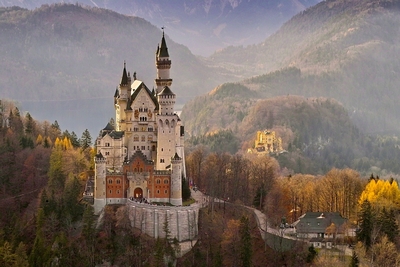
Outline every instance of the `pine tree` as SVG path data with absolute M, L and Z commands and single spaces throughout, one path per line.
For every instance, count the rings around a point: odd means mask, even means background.
M 34 133 L 35 127 L 35 122 L 29 112 L 28 112 L 25 117 L 25 133 L 26 135 L 30 135 Z
M 381 225 L 381 232 L 387 236 L 390 242 L 395 243 L 396 240 L 399 235 L 399 231 L 397 222 L 393 208 L 388 211 L 384 207 L 379 215 L 378 221 Z
M 79 140 L 75 132 L 73 131 L 72 130 L 70 137 L 71 143 L 74 148 L 78 148 L 80 145 Z
M 80 145 L 82 150 L 86 150 L 88 148 L 92 145 L 92 138 L 87 128 L 82 134 L 82 136 L 80 140 Z
M 357 240 L 363 242 L 367 249 L 369 249 L 371 245 L 372 240 L 371 237 L 373 226 L 373 217 L 372 208 L 370 202 L 366 199 L 361 205 L 361 209 L 358 220 L 359 228 L 356 235 L 357 236 Z

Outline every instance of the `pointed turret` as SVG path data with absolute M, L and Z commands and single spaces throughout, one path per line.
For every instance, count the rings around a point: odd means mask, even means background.
M 123 85 L 128 85 L 128 77 L 126 69 L 126 62 L 124 62 L 124 65 L 123 72 L 120 85 L 122 86 Z
M 161 42 L 161 46 L 158 48 L 157 49 L 157 56 L 160 57 L 169 57 L 168 49 L 166 43 L 164 35 L 164 31 L 163 30 L 163 34 Z
M 164 32 L 164 28 L 161 29 L 163 29 L 163 33 L 161 42 L 161 46 L 157 46 L 156 54 L 156 58 L 157 76 L 155 80 L 156 86 L 157 84 L 157 88 L 156 90 L 157 94 L 160 93 L 164 86 L 169 86 L 169 88 L 172 84 L 172 80 L 170 77 L 171 60 L 169 59 L 169 55 L 167 45 L 165 39 Z

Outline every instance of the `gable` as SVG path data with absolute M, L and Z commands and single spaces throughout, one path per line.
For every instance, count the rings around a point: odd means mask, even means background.
M 156 98 L 143 82 L 138 80 L 136 80 L 132 83 L 131 90 L 130 106 L 132 110 L 133 109 L 140 106 L 141 107 L 145 106 L 152 110 L 154 110 L 158 107 L 158 103 Z

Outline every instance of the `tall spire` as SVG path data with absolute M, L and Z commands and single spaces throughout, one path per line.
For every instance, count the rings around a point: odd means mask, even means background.
M 161 42 L 161 46 L 157 49 L 158 51 L 157 56 L 160 57 L 169 57 L 168 49 L 166 43 L 164 33 L 164 27 L 162 27 L 163 33 L 162 39 Z
M 124 60 L 124 67 L 122 76 L 120 85 L 127 85 L 128 83 L 128 77 L 126 69 L 126 63 Z

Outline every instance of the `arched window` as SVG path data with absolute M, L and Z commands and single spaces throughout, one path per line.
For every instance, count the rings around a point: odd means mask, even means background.
M 137 141 L 135 142 L 139 141 L 139 136 L 137 135 L 134 136 L 134 141 Z
M 157 184 L 161 184 L 161 179 L 157 179 L 156 182 Z
M 144 142 L 145 142 L 146 139 L 144 135 L 142 136 L 141 137 L 141 141 Z
M 119 179 L 117 179 L 116 182 L 116 184 L 121 184 L 121 180 Z
M 111 180 L 113 179 L 109 179 L 108 182 L 110 184 L 112 184 L 113 181 Z
M 168 179 L 164 179 L 164 184 L 169 184 L 169 180 Z

